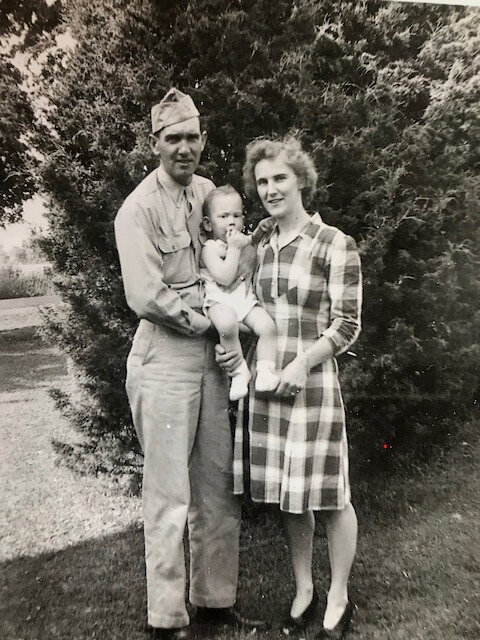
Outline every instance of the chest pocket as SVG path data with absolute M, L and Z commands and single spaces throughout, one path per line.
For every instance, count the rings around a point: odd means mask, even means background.
M 161 235 L 157 236 L 157 248 L 162 255 L 163 263 L 163 279 L 166 284 L 171 284 L 187 282 L 192 276 L 193 257 L 191 257 L 189 248 L 192 242 L 188 231 L 183 231 L 177 234 L 169 236 Z

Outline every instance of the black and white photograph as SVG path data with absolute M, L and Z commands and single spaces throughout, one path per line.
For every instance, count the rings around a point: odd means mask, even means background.
M 479 640 L 480 627 L 480 2 L 473 0 L 33 0 L 0 1 L 0 640 Z

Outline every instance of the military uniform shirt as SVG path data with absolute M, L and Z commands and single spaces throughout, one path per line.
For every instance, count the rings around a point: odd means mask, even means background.
M 187 188 L 177 183 L 160 167 L 148 175 L 126 199 L 118 213 L 115 222 L 115 232 L 127 302 L 138 317 L 174 328 L 180 332 L 189 335 L 201 335 L 211 324 L 201 312 L 203 301 L 203 289 L 198 273 L 200 250 L 200 226 L 202 218 L 202 205 L 206 195 L 215 187 L 211 181 L 195 174 Z

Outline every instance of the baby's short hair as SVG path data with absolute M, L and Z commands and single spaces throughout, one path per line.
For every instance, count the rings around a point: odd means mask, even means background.
M 241 197 L 237 190 L 232 186 L 230 184 L 226 184 L 216 188 L 209 192 L 204 201 L 202 210 L 204 217 L 210 217 L 211 205 L 214 200 L 217 196 L 237 194 L 241 200 Z

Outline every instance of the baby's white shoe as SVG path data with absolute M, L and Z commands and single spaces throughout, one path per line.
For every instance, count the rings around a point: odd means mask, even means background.
M 230 388 L 229 397 L 231 401 L 235 401 L 247 396 L 248 392 L 248 387 L 249 379 L 244 377 L 243 375 L 235 375 L 232 379 Z
M 251 374 L 244 359 L 233 373 L 229 395 L 230 401 L 236 401 L 248 395 L 248 385 L 251 378 Z
M 275 362 L 264 360 L 257 363 L 257 374 L 255 382 L 255 390 L 259 392 L 271 392 L 275 390 L 280 382 L 280 378 L 276 372 L 275 367 Z

